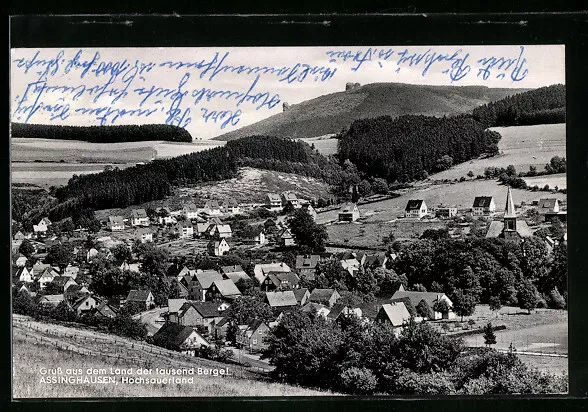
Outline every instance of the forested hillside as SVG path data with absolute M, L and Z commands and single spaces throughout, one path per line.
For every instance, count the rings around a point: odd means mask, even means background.
M 188 131 L 182 128 L 176 126 L 161 124 L 133 125 L 101 126 L 67 126 L 57 125 L 35 124 L 11 123 L 11 136 L 21 138 L 57 139 L 68 140 L 77 140 L 95 143 L 106 143 L 152 141 L 192 142 L 192 137 Z
M 354 167 L 348 170 L 312 150 L 306 143 L 266 136 L 255 136 L 229 143 L 225 146 L 168 159 L 157 159 L 147 164 L 139 165 L 122 170 L 116 168 L 96 174 L 74 176 L 67 185 L 56 190 L 56 196 L 60 202 L 49 213 L 51 219 L 58 220 L 72 215 L 76 210 L 89 209 L 123 208 L 135 204 L 161 199 L 170 194 L 172 185 L 183 185 L 222 180 L 235 177 L 240 166 L 250 166 L 264 169 L 296 173 L 321 179 L 331 184 L 344 186 L 348 183 L 356 183 L 360 180 Z
M 484 154 L 493 155 L 498 152 L 497 144 L 500 139 L 500 134 L 486 129 L 481 123 L 466 115 L 441 118 L 409 115 L 394 119 L 389 116 L 355 121 L 348 130 L 340 136 L 338 149 L 340 161 L 351 160 L 359 170 L 369 175 L 383 178 L 389 181 L 399 181 L 404 182 L 426 178 L 431 173 L 445 170 L 454 164 L 461 163 Z
M 394 83 L 374 83 L 344 91 L 325 95 L 297 104 L 286 106 L 283 113 L 277 114 L 255 123 L 219 136 L 215 140 L 233 140 L 254 135 L 266 135 L 293 138 L 306 138 L 339 133 L 342 129 L 346 129 L 356 120 L 387 115 L 393 117 L 410 114 L 416 115 L 439 116 L 471 112 L 475 107 L 527 90 L 525 89 L 503 89 L 478 86 L 435 86 Z
M 557 84 L 506 97 L 500 100 L 483 105 L 473 110 L 473 116 L 487 127 L 511 126 L 526 125 L 561 123 L 565 123 L 565 115 L 566 91 L 564 85 Z

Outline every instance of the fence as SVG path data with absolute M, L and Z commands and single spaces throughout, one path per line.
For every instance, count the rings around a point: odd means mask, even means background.
M 32 324 L 25 319 L 13 318 L 15 330 L 37 343 L 50 345 L 59 349 L 86 356 L 97 356 L 124 361 L 136 362 L 138 367 L 151 368 L 154 358 L 178 364 L 182 367 L 187 367 L 186 363 L 196 366 L 212 368 L 226 368 L 227 365 L 207 359 L 192 356 L 134 340 L 117 337 L 106 338 L 97 336 L 86 336 L 74 333 L 63 333 L 53 329 L 49 325 L 45 326 Z M 233 377 L 242 378 L 249 377 L 262 378 L 267 377 L 268 369 L 257 366 L 251 366 L 245 367 L 236 363 L 232 363 L 231 372 Z M 149 356 L 148 361 L 144 358 L 129 356 L 129 350 L 142 351 Z M 70 342 L 59 341 L 64 338 L 72 341 Z M 30 334 L 26 329 L 36 332 Z M 94 349 L 89 347 L 95 345 Z
M 491 347 L 503 352 L 508 352 L 511 347 L 516 354 L 528 355 L 558 357 L 568 358 L 567 349 L 562 348 L 561 344 L 555 336 L 550 338 L 545 336 L 538 337 L 534 335 L 521 333 L 517 334 L 516 331 L 509 333 L 496 333 L 496 344 L 491 345 Z M 471 347 L 481 347 L 485 346 L 484 335 L 479 334 L 466 337 L 466 344 Z

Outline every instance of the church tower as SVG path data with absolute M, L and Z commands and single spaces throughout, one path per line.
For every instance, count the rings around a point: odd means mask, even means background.
M 508 187 L 507 197 L 506 202 L 505 209 L 505 213 L 503 218 L 504 224 L 503 234 L 505 239 L 512 240 L 517 240 L 519 237 L 517 231 L 517 221 L 515 209 L 510 187 Z

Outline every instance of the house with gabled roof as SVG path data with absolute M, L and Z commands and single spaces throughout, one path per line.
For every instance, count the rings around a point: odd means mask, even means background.
M 326 289 L 320 288 L 316 288 L 312 290 L 312 291 L 309 297 L 308 301 L 327 305 L 329 308 L 332 307 L 341 296 L 335 289 L 325 288 Z
M 303 307 L 302 305 L 301 311 L 306 313 L 315 312 L 317 317 L 320 316 L 326 319 L 328 315 L 330 312 L 330 310 L 326 305 L 314 302 L 308 301 Z
M 306 288 L 299 288 L 293 290 L 298 304 L 299 306 L 303 306 L 307 302 L 309 297 L 310 297 L 310 291 Z
M 75 266 L 70 264 L 65 268 L 64 273 L 65 274 L 63 275 L 68 276 L 75 280 L 77 277 L 80 271 L 80 270 L 79 266 Z
M 282 210 L 282 202 L 281 198 L 278 194 L 272 193 L 268 193 L 266 196 L 265 200 L 265 204 L 268 209 L 272 211 Z
M 242 235 L 245 241 L 251 243 L 261 245 L 266 243 L 266 239 L 265 230 L 261 224 L 256 226 L 250 226 L 246 227 Z
M 33 283 L 34 281 L 33 277 L 30 271 L 25 267 L 20 267 L 17 271 L 15 275 L 19 280 L 21 282 L 29 283 Z
M 199 302 L 186 301 L 182 305 L 176 312 L 170 312 L 169 319 L 170 322 L 177 323 L 184 326 L 201 326 L 207 328 L 209 333 L 212 333 L 214 328 L 215 323 L 220 321 L 223 317 L 223 313 L 226 309 L 217 303 L 215 302 Z
M 192 239 L 194 236 L 194 227 L 190 220 L 185 220 L 187 221 L 181 221 L 176 224 L 176 229 L 178 233 L 180 239 Z
M 354 222 L 360 218 L 360 212 L 356 203 L 347 203 L 342 206 L 338 213 L 338 222 Z
M 376 253 L 370 253 L 360 252 L 357 257 L 361 259 L 362 265 L 365 269 L 385 268 L 388 258 L 384 252 Z
M 241 212 L 239 203 L 233 198 L 228 198 L 223 201 L 221 205 L 221 212 L 225 214 L 230 214 L 234 215 L 242 213 Z
M 59 303 L 63 302 L 64 301 L 64 297 L 63 293 L 58 295 L 45 295 L 40 298 L 39 303 L 41 305 L 47 307 L 55 307 L 59 305 Z
M 111 231 L 113 232 L 118 231 L 123 231 L 125 228 L 124 218 L 122 216 L 116 215 L 114 216 L 110 216 L 108 217 L 107 228 Z
M 133 304 L 137 304 L 140 306 L 145 308 L 145 310 L 151 309 L 155 307 L 154 297 L 150 290 L 130 290 L 126 300 L 126 304 L 132 303 Z
M 42 233 L 40 234 L 46 233 L 49 228 L 52 224 L 52 222 L 46 217 L 45 217 L 41 219 L 37 225 L 33 225 L 33 231 L 36 233 Z
M 289 192 L 283 192 L 281 197 L 282 203 L 282 207 L 286 207 L 289 203 L 290 204 L 296 209 L 301 207 L 301 205 L 300 198 L 299 200 L 294 192 L 287 191 Z
M 198 237 L 203 237 L 208 235 L 210 231 L 212 225 L 208 222 L 204 222 L 202 223 L 197 223 L 194 227 L 194 234 Z
M 104 300 L 96 306 L 92 312 L 96 317 L 104 319 L 113 319 L 117 316 L 118 310 L 117 308 L 110 304 L 105 300 Z
M 532 236 L 532 232 L 525 221 L 517 219 L 516 212 L 510 188 L 509 186 L 507 192 L 507 197 L 504 216 L 502 221 L 491 221 L 486 237 L 487 238 L 501 238 L 507 240 L 520 242 L 524 238 Z
M 496 211 L 496 206 L 494 200 L 492 196 L 477 196 L 474 200 L 472 208 L 472 214 L 475 216 L 492 216 Z
M 211 224 L 207 230 L 208 230 L 208 236 L 213 239 L 217 239 L 228 238 L 232 237 L 232 230 L 229 224 Z
M 405 217 L 410 218 L 421 218 L 428 214 L 428 209 L 426 204 L 424 200 L 418 199 L 412 199 L 407 202 L 405 209 Z
M 301 208 L 307 212 L 312 218 L 312 219 L 316 221 L 317 216 L 317 212 L 316 211 L 310 203 L 306 203 L 301 205 Z
M 140 272 L 141 264 L 140 262 L 132 263 L 128 263 L 126 260 L 119 265 L 119 269 L 124 272 L 125 271 L 127 271 L 135 273 L 139 273 Z
M 222 256 L 230 250 L 230 247 L 225 238 L 221 238 L 220 240 L 212 240 L 208 243 L 207 248 L 208 251 L 210 255 L 215 256 Z
M 426 316 L 432 320 L 445 319 L 453 319 L 455 316 L 454 312 L 450 310 L 446 313 L 441 313 L 433 310 L 438 301 L 444 300 L 450 308 L 454 305 L 449 298 L 443 293 L 439 292 L 423 292 L 399 290 L 394 293 L 394 294 L 390 300 L 391 303 L 397 302 L 401 302 L 408 300 L 413 308 L 417 309 L 417 314 L 422 315 L 418 313 L 418 306 L 424 304 L 431 316 Z
M 402 302 L 393 302 L 384 304 L 383 304 L 376 317 L 376 321 L 390 325 L 393 329 L 394 334 L 398 336 L 406 325 L 410 320 L 411 316 L 404 303 Z
M 149 242 L 153 242 L 153 231 L 150 229 L 146 227 L 137 227 L 139 228 L 135 229 L 134 234 L 135 239 L 143 243 Z
M 294 237 L 291 232 L 289 228 L 286 227 L 280 232 L 278 236 L 279 242 L 280 245 L 285 247 L 294 246 L 296 243 Z
M 182 210 L 182 213 L 187 220 L 194 220 L 198 218 L 198 209 L 194 203 L 187 203 L 189 204 L 185 204 Z
M 167 269 L 166 276 L 170 278 L 175 278 L 178 282 L 181 281 L 184 276 L 190 274 L 190 271 L 187 266 L 183 265 L 180 265 L 176 263 L 172 263 Z
M 57 276 L 53 278 L 53 279 L 50 283 L 55 285 L 65 292 L 68 288 L 68 287 L 73 285 L 77 285 L 77 284 L 74 279 L 68 276 Z
M 212 345 L 192 327 L 169 322 L 163 325 L 153 336 L 153 341 L 155 345 L 180 352 L 189 355 L 194 356 L 196 355 L 196 351 L 203 347 L 207 347 Z
M 14 260 L 16 266 L 20 268 L 25 266 L 27 261 L 28 261 L 27 257 L 21 254 L 21 255 L 18 256 L 15 261 Z
M 295 268 L 296 272 L 310 280 L 314 279 L 316 268 L 321 259 L 320 255 L 297 255 L 296 257 Z
M 220 269 L 221 273 L 227 278 L 232 280 L 235 283 L 240 280 L 249 280 L 250 278 L 240 265 L 233 265 L 231 266 L 221 266 Z
M 259 285 L 262 291 L 287 290 L 295 289 L 299 287 L 299 283 L 300 279 L 296 273 L 292 272 L 269 272 L 263 284 Z
M 258 352 L 267 349 L 268 345 L 265 340 L 270 331 L 269 323 L 259 319 L 252 319 L 246 326 L 246 327 L 240 330 L 236 338 L 237 344 L 251 352 Z
M 188 302 L 188 300 L 184 298 L 168 298 L 168 317 L 172 314 L 177 314 L 179 310 L 183 305 L 184 303 Z
M 355 258 L 349 258 L 351 259 L 346 259 L 340 260 L 341 267 L 346 271 L 352 276 L 355 276 L 360 269 L 361 267 L 361 263 Z
M 48 283 L 52 282 L 55 277 L 59 276 L 59 275 L 56 270 L 50 267 L 48 267 L 43 270 L 37 278 L 37 281 L 41 290 L 45 288 Z
M 205 292 L 205 301 L 217 301 L 222 300 L 226 301 L 231 302 L 235 299 L 241 296 L 241 292 L 239 290 L 235 285 L 231 279 L 223 279 L 221 280 L 215 280 L 211 285 Z
M 16 241 L 22 241 L 27 238 L 23 233 L 22 231 L 18 231 L 15 235 L 14 233 L 13 239 Z
M 223 277 L 218 271 L 214 270 L 204 270 L 198 269 L 192 276 L 188 276 L 188 279 L 184 278 L 183 283 L 185 280 L 189 293 L 189 298 L 192 300 L 201 301 L 205 301 L 205 291 L 211 286 L 214 281 L 219 281 L 223 279 Z
M 70 285 L 65 289 L 64 294 L 65 299 L 70 302 L 74 302 L 76 301 L 83 296 L 84 296 L 90 293 L 88 289 L 83 285 Z
M 131 212 L 131 225 L 134 227 L 139 227 L 141 226 L 146 227 L 150 225 L 150 221 L 148 216 L 147 215 L 146 210 L 141 208 L 142 209 L 133 209 Z
M 275 309 L 282 309 L 291 307 L 295 307 L 299 304 L 294 293 L 291 289 L 286 291 L 267 292 L 265 298 L 265 302 L 271 307 Z
M 329 320 L 335 321 L 339 320 L 342 315 L 349 316 L 353 315 L 358 318 L 362 318 L 363 313 L 361 308 L 357 307 L 351 307 L 343 304 L 335 303 L 331 308 L 327 316 L 328 321 Z
M 81 297 L 73 303 L 72 308 L 76 312 L 78 316 L 85 314 L 90 313 L 98 306 L 98 301 L 91 295 L 89 294 Z
M 285 263 L 281 262 L 271 262 L 273 263 L 256 264 L 254 268 L 254 277 L 256 278 L 260 285 L 263 284 L 266 278 L 270 272 L 290 272 L 291 270 L 289 266 Z
M 218 216 L 222 215 L 221 207 L 218 201 L 216 200 L 208 200 L 205 204 L 203 209 L 203 213 L 208 216 Z

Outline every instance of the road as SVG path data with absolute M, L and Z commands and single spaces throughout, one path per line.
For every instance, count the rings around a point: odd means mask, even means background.
M 151 336 L 160 329 L 163 324 L 163 320 L 161 317 L 161 313 L 167 312 L 168 308 L 166 306 L 161 308 L 157 308 L 134 315 L 133 318 L 138 319 L 147 326 L 148 335 Z
M 249 353 L 247 351 L 230 346 L 226 348 L 233 351 L 234 355 L 234 359 L 238 362 L 249 363 L 253 367 L 263 369 L 268 371 L 273 369 L 273 367 L 269 365 L 267 361 L 260 360 L 260 356 Z

